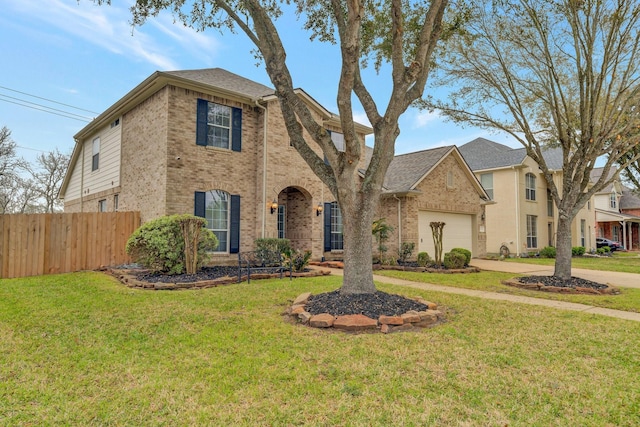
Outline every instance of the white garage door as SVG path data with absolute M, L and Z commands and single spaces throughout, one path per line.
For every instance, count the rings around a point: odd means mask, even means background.
M 419 211 L 419 234 L 420 238 L 419 245 L 419 252 L 426 251 L 431 258 L 435 254 L 432 230 L 429 224 L 432 222 L 446 222 L 443 231 L 443 254 L 456 247 L 470 250 L 473 255 L 472 215 L 435 212 L 429 211 Z

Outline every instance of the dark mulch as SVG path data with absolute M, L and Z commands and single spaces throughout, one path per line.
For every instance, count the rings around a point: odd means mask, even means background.
M 237 277 L 238 273 L 238 268 L 233 266 L 215 266 L 213 267 L 205 267 L 203 268 L 195 274 L 187 274 L 171 275 L 159 273 L 152 273 L 145 271 L 136 274 L 136 280 L 154 283 L 160 282 L 163 283 L 188 283 L 215 279 L 228 276 L 233 277 Z
M 608 288 L 608 285 L 595 282 L 575 277 L 565 280 L 552 276 L 524 276 L 517 279 L 522 283 L 541 283 L 547 286 L 563 287 L 576 288 L 576 287 L 591 288 L 599 290 Z
M 336 291 L 315 295 L 311 297 L 305 308 L 310 314 L 314 314 L 328 313 L 335 316 L 358 314 L 362 314 L 373 319 L 378 319 L 381 315 L 394 316 L 399 316 L 411 310 L 420 311 L 424 311 L 428 309 L 426 305 L 418 302 L 398 295 L 377 291 L 373 294 L 343 294 L 337 289 Z

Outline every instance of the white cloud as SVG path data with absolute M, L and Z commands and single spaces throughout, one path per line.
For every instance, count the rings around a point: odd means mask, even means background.
M 420 111 L 419 113 L 415 114 L 413 122 L 413 129 L 424 127 L 433 122 L 439 121 L 443 121 L 442 117 L 438 111 Z
M 131 18 L 128 1 L 114 0 L 111 5 L 96 6 L 91 0 L 76 1 L 52 0 L 16 0 L 11 3 L 15 10 L 33 19 L 43 22 L 55 27 L 62 33 L 77 39 L 81 39 L 117 55 L 121 55 L 135 61 L 145 61 L 162 70 L 172 70 L 181 68 L 174 57 L 185 51 L 202 54 L 202 50 L 206 49 L 207 53 L 215 52 L 217 45 L 216 39 L 178 24 L 173 24 L 173 20 L 169 13 L 161 13 L 158 18 L 151 19 L 148 26 L 133 28 L 130 23 Z M 167 43 L 163 43 L 160 36 L 170 37 L 172 46 L 178 45 L 178 49 L 169 49 Z

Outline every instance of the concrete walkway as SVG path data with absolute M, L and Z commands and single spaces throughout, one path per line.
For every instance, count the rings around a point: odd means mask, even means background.
M 576 268 L 572 268 L 572 274 L 573 276 L 600 283 L 608 284 L 617 287 L 640 288 L 640 274 L 603 271 Z M 554 266 L 545 266 L 505 261 L 478 259 L 472 259 L 470 264 L 482 270 L 486 270 L 533 275 L 552 275 L 554 270 Z
M 583 304 L 543 299 L 469 289 L 460 288 L 417 282 L 401 279 L 377 275 L 374 274 L 373 279 L 377 282 L 410 287 L 423 290 L 440 292 L 501 301 L 506 301 L 525 304 L 586 313 L 603 315 L 616 318 L 640 322 L 640 313 L 631 312 L 595 307 Z M 502 267 L 502 264 L 509 265 L 513 264 L 516 266 L 508 268 L 516 269 L 519 268 L 524 269 L 523 264 L 518 264 L 509 262 L 491 261 L 486 261 L 496 263 L 496 267 Z M 526 266 L 536 268 L 532 274 L 542 275 L 541 271 L 549 271 L 547 270 L 541 270 L 536 266 L 528 265 Z M 332 274 L 342 276 L 344 272 L 340 269 L 330 269 Z M 472 260 L 471 264 L 485 270 L 491 270 L 491 268 L 483 268 L 478 265 Z M 528 273 L 523 271 L 506 271 L 517 273 Z M 493 264 L 487 264 L 486 267 L 493 267 Z M 505 271 L 497 269 L 493 271 Z

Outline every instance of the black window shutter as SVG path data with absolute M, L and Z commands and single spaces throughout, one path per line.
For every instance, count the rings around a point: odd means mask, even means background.
M 331 251 L 331 203 L 324 203 L 324 208 L 323 212 L 324 216 L 324 251 L 327 252 Z
M 197 102 L 196 134 L 196 144 L 202 146 L 206 146 L 208 141 L 207 142 L 208 126 L 208 101 L 202 99 L 198 99 Z
M 200 217 L 205 218 L 205 192 L 201 192 L 195 191 L 194 215 Z
M 238 253 L 240 248 L 240 201 L 241 197 L 238 195 L 230 195 L 230 227 L 229 231 L 230 237 L 229 236 L 230 246 L 230 253 Z
M 241 152 L 242 138 L 242 109 L 236 108 L 232 108 L 232 150 L 237 152 Z

